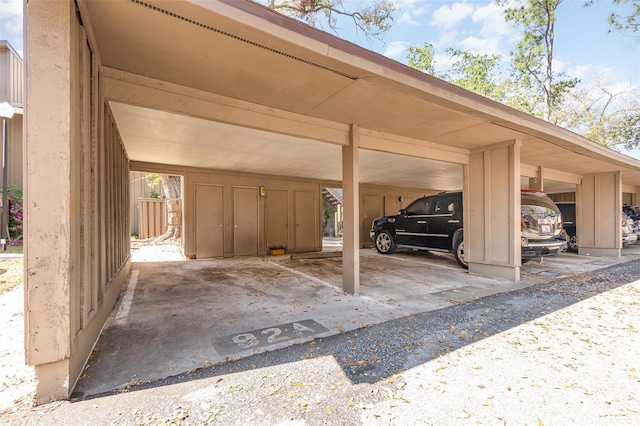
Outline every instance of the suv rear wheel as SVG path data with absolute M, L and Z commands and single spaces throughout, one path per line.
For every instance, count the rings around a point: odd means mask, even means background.
M 382 230 L 375 234 L 375 245 L 378 252 L 382 254 L 393 254 L 396 250 L 396 244 L 392 235 L 389 230 Z
M 465 259 L 464 250 L 464 242 L 461 238 L 456 244 L 454 248 L 454 252 L 455 258 L 458 264 L 462 267 L 466 269 L 468 269 L 468 264 Z

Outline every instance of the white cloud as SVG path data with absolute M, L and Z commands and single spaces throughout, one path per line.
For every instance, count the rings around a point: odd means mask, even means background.
M 504 8 L 494 3 L 488 4 L 475 8 L 470 18 L 475 25 L 480 25 L 480 29 L 471 36 L 466 37 L 459 43 L 462 49 L 482 54 L 498 54 L 504 56 L 508 54 L 509 48 L 505 48 L 505 40 L 514 35 L 514 28 L 504 20 Z
M 470 36 L 462 40 L 459 44 L 463 50 L 467 50 L 471 52 L 482 54 L 487 54 L 491 55 L 496 54 L 503 54 L 501 44 L 501 40 L 496 37 L 486 38 L 482 38 Z
M 23 42 L 23 0 L 0 0 L 0 40 L 7 40 L 22 56 Z
M 404 11 L 397 20 L 398 23 L 404 23 L 410 25 L 418 26 L 419 25 L 417 21 L 413 20 L 412 15 L 409 11 Z
M 504 15 L 504 7 L 498 5 L 494 3 L 490 3 L 485 6 L 479 7 L 475 10 L 472 16 L 473 22 L 480 23 L 482 26 L 480 32 L 481 35 L 486 36 L 504 36 L 514 34 L 514 29 L 513 25 L 507 22 Z
M 439 27 L 444 30 L 452 30 L 462 21 L 468 18 L 474 12 L 474 7 L 466 3 L 457 2 L 450 6 L 442 6 L 435 11 L 434 11 L 431 24 Z
M 428 7 L 423 7 L 422 4 L 424 4 L 424 0 L 400 0 L 397 5 L 400 15 L 395 22 L 402 23 L 414 26 L 420 26 L 419 22 L 415 18 L 426 14 L 429 9 Z
M 449 55 L 445 53 L 444 53 L 434 55 L 435 69 L 440 72 L 444 72 L 450 70 L 453 64 L 453 58 Z
M 395 41 L 387 44 L 387 46 L 383 54 L 385 56 L 394 59 L 404 59 L 402 55 L 405 51 L 409 43 L 400 41 Z

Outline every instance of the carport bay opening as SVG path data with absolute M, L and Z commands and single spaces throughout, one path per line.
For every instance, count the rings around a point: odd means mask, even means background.
M 220 257 L 268 255 L 270 247 L 284 247 L 287 253 L 321 252 L 324 217 L 322 203 L 324 182 L 315 180 L 235 172 L 172 167 L 170 173 L 183 175 L 185 180 L 183 250 L 186 257 L 202 259 Z M 372 220 L 387 212 L 397 212 L 419 197 L 440 191 L 361 184 L 360 193 L 360 247 L 372 247 L 369 235 Z M 161 173 L 168 172 L 159 165 L 141 165 L 134 163 L 135 168 Z

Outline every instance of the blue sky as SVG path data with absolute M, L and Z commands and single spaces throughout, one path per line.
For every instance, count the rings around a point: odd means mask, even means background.
M 425 42 L 433 43 L 436 53 L 436 63 L 445 68 L 449 59 L 443 52 L 448 46 L 478 53 L 500 54 L 507 58 L 510 51 L 514 49 L 522 32 L 504 21 L 503 11 L 495 2 L 483 0 L 468 1 L 420 0 L 403 0 L 393 28 L 385 35 L 385 43 L 359 41 L 364 45 L 384 55 L 402 62 L 406 62 L 406 47 L 410 45 L 421 45 Z M 640 87 L 640 33 L 635 36 L 609 31 L 607 19 L 612 10 L 621 11 L 630 10 L 630 5 L 612 6 L 611 0 L 601 0 L 586 9 L 582 0 L 566 0 L 559 6 L 556 26 L 554 66 L 556 70 L 567 72 L 570 76 L 584 79 L 595 73 L 609 73 L 614 81 L 631 83 Z

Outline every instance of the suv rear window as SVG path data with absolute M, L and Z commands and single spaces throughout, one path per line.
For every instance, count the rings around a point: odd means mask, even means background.
M 554 202 L 547 196 L 545 194 L 533 192 L 521 192 L 521 209 L 523 214 L 530 214 L 541 213 L 551 211 L 559 214 L 560 212 Z

